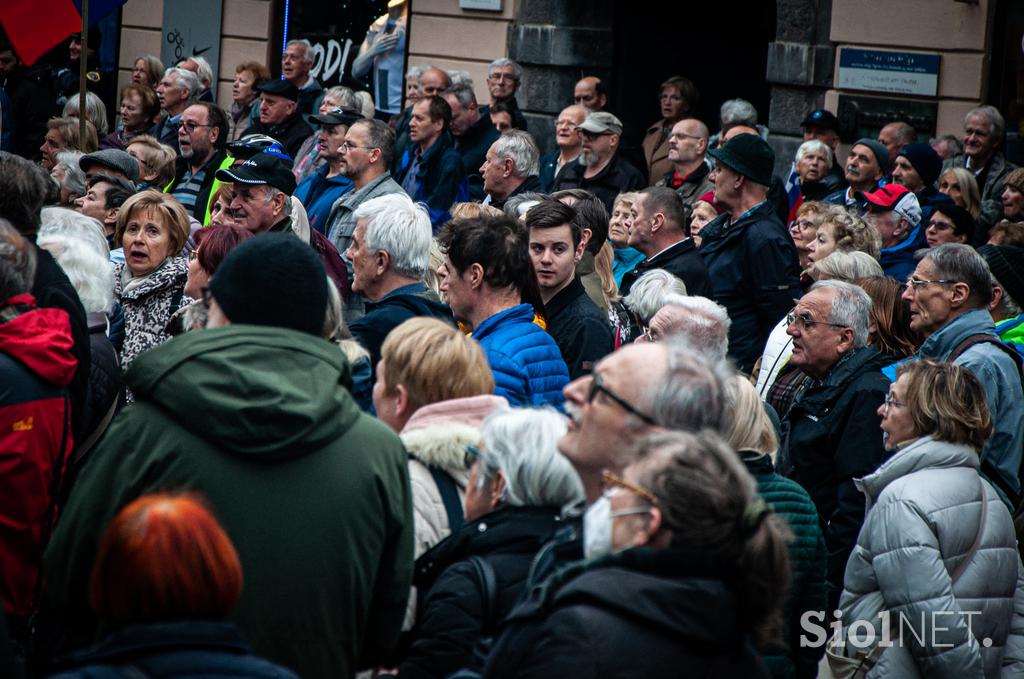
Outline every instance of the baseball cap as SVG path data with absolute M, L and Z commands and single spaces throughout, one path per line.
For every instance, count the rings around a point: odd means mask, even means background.
M 256 89 L 261 92 L 286 98 L 292 101 L 297 101 L 298 97 L 298 88 L 291 82 L 287 80 L 276 79 L 272 79 L 256 86 Z
M 807 115 L 801 123 L 801 127 L 814 126 L 839 132 L 839 122 L 836 116 L 832 113 L 824 109 L 818 109 Z
M 284 148 L 281 143 L 269 136 L 257 133 L 253 133 L 244 136 L 237 140 L 226 143 L 227 151 L 232 157 L 246 160 L 259 153 L 264 152 L 273 154 L 285 161 L 290 167 L 294 161 Z
M 855 197 L 867 201 L 869 205 L 878 211 L 891 211 L 905 218 L 914 226 L 920 223 L 922 211 L 916 195 L 904 186 L 890 183 L 870 193 L 862 192 L 857 192 Z
M 596 134 L 608 133 L 621 134 L 623 127 L 622 122 L 615 116 L 607 111 L 590 112 L 582 124 L 576 126 L 579 129 Z
M 223 182 L 253 185 L 269 185 L 291 196 L 296 188 L 296 183 L 294 175 L 287 163 L 278 156 L 271 153 L 263 152 L 255 155 L 236 167 L 220 169 L 216 173 L 215 178 Z
M 310 116 L 309 121 L 324 125 L 336 125 L 340 124 L 348 126 L 357 121 L 363 119 L 362 115 L 353 109 L 349 109 L 340 107 L 335 107 L 324 114 Z
M 79 167 L 85 173 L 89 167 L 97 165 L 116 171 L 124 175 L 133 183 L 139 181 L 139 166 L 135 158 L 122 149 L 101 149 L 84 155 L 79 159 Z
M 726 141 L 724 146 L 714 149 L 708 149 L 707 154 L 741 175 L 763 186 L 771 186 L 775 155 L 770 146 L 756 134 L 740 134 Z

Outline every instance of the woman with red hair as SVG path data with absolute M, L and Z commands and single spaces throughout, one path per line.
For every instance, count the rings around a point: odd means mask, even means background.
M 91 576 L 89 602 L 112 634 L 95 646 L 71 656 L 65 666 L 70 669 L 54 676 L 60 679 L 92 677 L 103 670 L 120 670 L 124 676 L 169 677 L 192 676 L 241 676 L 257 678 L 294 679 L 293 672 L 252 655 L 234 625 L 224 621 L 241 595 L 243 581 L 240 560 L 226 532 L 198 498 L 190 495 L 156 494 L 139 498 L 122 509 L 105 532 Z

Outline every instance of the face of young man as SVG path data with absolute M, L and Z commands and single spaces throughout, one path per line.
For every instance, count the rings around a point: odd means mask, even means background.
M 530 229 L 529 250 L 540 289 L 545 302 L 571 283 L 575 274 L 575 266 L 582 255 L 582 242 L 578 246 L 573 243 L 571 227 L 567 224 L 555 227 Z

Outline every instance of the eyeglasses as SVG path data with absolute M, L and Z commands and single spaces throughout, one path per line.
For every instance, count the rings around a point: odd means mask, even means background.
M 912 288 L 915 292 L 919 290 L 923 287 L 930 284 L 956 284 L 958 281 L 947 279 L 928 280 L 922 279 L 918 279 L 912 276 L 907 279 L 906 284 L 908 288 Z
M 177 129 L 185 128 L 189 134 L 193 133 L 196 129 L 201 127 L 206 128 L 210 128 L 215 126 L 207 124 L 200 124 L 193 121 L 180 121 L 177 125 Z
M 806 330 L 815 325 L 822 325 L 839 328 L 848 328 L 849 326 L 841 324 L 815 320 L 810 317 L 809 313 L 805 312 L 800 313 L 790 312 L 785 318 L 787 325 L 798 325 L 802 330 Z
M 355 145 L 345 141 L 340 145 L 339 149 L 346 152 L 350 150 L 355 148 L 357 149 L 372 150 L 379 147 L 359 146 Z
M 188 256 L 188 260 L 189 262 L 196 261 L 198 258 L 198 248 L 196 248 L 191 251 Z
M 634 406 L 627 401 L 616 394 L 604 385 L 600 375 L 594 373 L 587 398 L 587 403 L 592 403 L 599 392 L 604 394 L 620 407 L 629 413 L 635 416 L 647 424 L 653 426 L 657 426 L 657 422 L 651 417 L 641 412 Z
M 652 492 L 636 484 L 634 484 L 616 475 L 609 471 L 602 471 L 602 479 L 606 487 L 616 487 L 625 489 L 643 498 L 655 506 L 660 506 L 658 499 Z
M 955 229 L 955 225 L 950 223 L 944 222 L 933 219 L 928 222 L 927 227 L 933 229 L 940 231 L 941 230 L 951 230 Z
M 893 392 L 891 391 L 886 394 L 883 406 L 887 414 L 891 408 L 891 407 L 895 406 L 899 407 L 903 407 L 907 404 L 896 399 Z
M 517 82 L 518 79 L 514 76 L 509 74 L 494 74 L 487 76 L 487 79 L 494 82 Z
M 791 230 L 796 230 L 803 231 L 807 230 L 816 229 L 816 225 L 813 221 L 807 220 L 798 220 L 793 222 L 791 226 Z
M 478 460 L 482 459 L 482 454 L 474 445 L 467 445 L 464 449 L 465 453 L 464 458 L 464 467 L 467 469 L 473 465 Z

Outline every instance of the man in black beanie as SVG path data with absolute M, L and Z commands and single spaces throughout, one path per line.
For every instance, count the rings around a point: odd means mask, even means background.
M 893 182 L 904 186 L 916 194 L 923 211 L 923 219 L 927 220 L 930 215 L 929 205 L 937 199 L 943 202 L 950 201 L 944 194 L 939 193 L 935 185 L 942 170 L 942 160 L 929 144 L 914 143 L 905 145 L 899 151 L 892 166 L 892 176 Z
M 878 188 L 880 180 L 889 173 L 889 151 L 884 145 L 874 139 L 862 138 L 852 145 L 845 166 L 844 177 L 849 186 L 826 196 L 823 201 L 828 204 L 840 205 L 863 212 L 867 207 L 866 201 L 857 197 L 858 193 L 871 193 Z
M 1024 317 L 1021 306 L 1024 301 L 1024 249 L 1012 246 L 992 245 L 987 244 L 978 248 L 978 252 L 988 263 L 993 281 L 993 298 L 988 308 L 995 324 L 995 331 L 1002 341 L 1014 346 L 1020 354 L 1024 354 Z
M 46 591 L 41 613 L 59 621 L 70 645 L 93 639 L 98 622 L 87 601 L 89 576 L 106 526 L 120 508 L 146 493 L 185 488 L 204 497 L 234 543 L 247 582 L 231 618 L 256 654 L 291 668 L 299 676 L 316 679 L 354 675 L 357 671 L 388 665 L 400 635 L 413 569 L 413 515 L 406 453 L 396 433 L 360 410 L 350 395 L 350 364 L 337 346 L 320 338 L 327 302 L 326 273 L 315 253 L 291 234 L 264 234 L 248 240 L 225 257 L 208 289 L 211 328 L 185 334 L 144 353 L 131 366 L 125 378 L 137 401 L 114 420 L 74 484 L 44 559 Z

